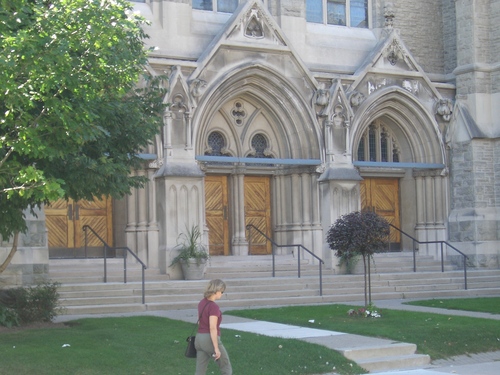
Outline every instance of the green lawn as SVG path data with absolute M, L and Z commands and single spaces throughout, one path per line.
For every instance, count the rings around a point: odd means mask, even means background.
M 81 375 L 103 375 L 108 374 L 125 375 L 193 375 L 195 370 L 195 359 L 184 358 L 185 340 L 193 328 L 193 324 L 163 318 L 142 317 L 84 319 L 73 322 L 69 328 L 55 329 L 51 328 L 5 332 L 0 333 L 0 374 L 33 375 L 58 375 L 62 374 Z M 325 347 L 296 340 L 273 338 L 242 332 L 223 330 L 223 340 L 232 360 L 234 373 L 244 375 L 317 374 L 332 372 L 334 367 L 339 373 L 347 375 L 363 373 L 362 369 L 339 354 Z M 217 374 L 218 370 L 212 362 L 207 374 Z
M 432 307 L 456 310 L 461 310 L 477 312 L 482 312 L 494 314 L 500 314 L 500 297 L 485 297 L 483 298 L 438 299 L 408 302 L 406 304 L 410 305 Z
M 196 360 L 185 358 L 183 354 L 186 346 L 185 339 L 191 332 L 193 324 L 163 318 L 143 317 L 84 319 L 72 322 L 65 328 L 52 328 L 3 331 L 0 335 L 0 374 L 75 375 L 105 374 L 170 375 L 193 375 Z M 444 358 L 456 355 L 500 350 L 500 323 L 494 320 L 392 310 L 380 310 L 381 318 L 348 317 L 347 311 L 354 306 L 329 305 L 289 307 L 264 309 L 226 311 L 225 314 L 303 326 L 385 338 L 417 344 L 418 352 L 429 354 L 433 359 Z M 230 330 L 223 330 L 223 340 L 230 354 L 235 374 L 247 375 L 318 374 L 335 371 L 343 375 L 362 374 L 363 370 L 337 353 L 324 347 L 296 340 L 274 338 Z M 489 311 L 498 301 L 482 298 L 466 300 L 479 311 Z M 217 374 L 216 364 L 212 364 L 207 374 Z M 467 304 L 460 299 L 457 305 L 463 308 Z M 439 303 L 439 307 L 444 307 L 439 301 L 431 300 L 424 303 Z M 453 300 L 442 300 L 447 303 L 453 304 Z
M 299 306 L 265 309 L 229 311 L 225 313 L 228 314 L 260 320 L 277 322 L 301 326 L 318 328 L 362 335 L 385 338 L 416 344 L 419 352 L 430 355 L 432 359 L 447 358 L 453 356 L 470 353 L 476 353 L 500 350 L 500 322 L 495 320 L 405 311 L 391 310 L 379 310 L 381 318 L 366 318 L 358 316 L 349 316 L 347 312 L 354 306 L 336 305 Z M 314 318 L 314 325 L 308 322 Z

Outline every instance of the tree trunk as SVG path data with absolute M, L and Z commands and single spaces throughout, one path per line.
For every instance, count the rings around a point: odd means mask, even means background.
M 367 300 L 367 269 L 366 258 L 365 254 L 361 255 L 363 256 L 364 274 L 364 291 L 365 307 L 369 306 L 368 305 Z
M 368 257 L 368 301 L 371 306 L 372 301 L 371 296 L 371 274 L 370 257 Z
M 17 250 L 18 241 L 19 233 L 17 230 L 14 235 L 12 248 L 9 254 L 3 263 L 0 267 L 0 274 L 3 273 L 10 263 L 15 254 Z

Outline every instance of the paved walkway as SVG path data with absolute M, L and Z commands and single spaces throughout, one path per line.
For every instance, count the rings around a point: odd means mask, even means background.
M 359 336 L 344 333 L 312 328 L 307 328 L 275 323 L 256 321 L 224 314 L 222 328 L 232 329 L 244 332 L 250 332 L 269 336 L 298 339 L 323 345 L 335 350 L 339 350 L 360 345 L 368 346 L 385 345 L 393 341 L 368 337 L 359 340 Z M 500 352 L 494 352 L 459 356 L 444 360 L 436 360 L 424 368 L 383 372 L 378 372 L 377 375 L 441 375 L 445 374 L 468 375 L 500 375 Z M 389 300 L 385 301 L 377 301 L 377 306 L 381 309 L 395 309 L 439 313 L 449 315 L 477 317 L 500 320 L 500 315 L 422 307 L 418 306 L 404 305 L 409 300 Z M 197 312 L 194 308 L 187 310 L 156 311 L 128 314 L 113 314 L 105 316 L 120 316 L 149 315 L 167 317 L 172 319 L 195 323 L 197 319 Z M 54 320 L 59 322 L 73 320 L 85 317 L 98 317 L 94 315 L 78 316 L 69 316 L 61 315 Z M 360 302 L 352 304 L 359 306 Z M 499 340 L 500 338 L 500 323 L 499 325 Z M 322 375 L 336 375 L 335 373 Z

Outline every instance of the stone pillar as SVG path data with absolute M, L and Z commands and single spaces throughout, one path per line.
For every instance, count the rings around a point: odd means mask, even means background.
M 234 202 L 232 216 L 233 227 L 232 228 L 232 254 L 237 256 L 248 255 L 248 242 L 246 236 L 245 210 L 244 193 L 244 172 L 243 170 L 235 172 L 237 173 L 231 176 L 231 191 L 232 193 L 230 198 Z
M 362 179 L 354 168 L 350 167 L 341 167 L 331 166 L 326 168 L 318 180 L 319 184 L 320 196 L 319 207 L 321 215 L 322 229 L 323 233 L 322 237 L 324 240 L 330 227 L 340 216 L 360 209 L 359 183 Z M 326 264 L 326 268 L 333 268 L 335 272 L 339 272 L 338 261 L 329 247 L 325 239 L 323 242 L 322 257 Z
M 132 189 L 129 195 L 127 195 L 127 223 L 125 231 L 126 233 L 126 246 L 129 247 L 132 251 L 137 252 L 137 247 L 136 230 L 137 224 L 136 201 L 137 189 Z M 131 172 L 131 176 L 135 175 L 135 171 Z
M 159 248 L 159 229 L 156 217 L 156 206 L 154 198 L 156 195 L 156 190 L 154 181 L 154 177 L 155 169 L 148 169 L 148 174 L 149 182 L 146 188 L 147 188 L 148 200 L 147 199 L 148 207 L 148 219 L 147 232 L 148 254 L 148 267 L 155 268 L 159 268 L 158 246 Z

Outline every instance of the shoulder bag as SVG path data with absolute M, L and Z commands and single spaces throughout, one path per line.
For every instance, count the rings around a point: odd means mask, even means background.
M 207 303 L 206 304 L 203 308 L 195 327 L 193 329 L 190 336 L 188 336 L 186 340 L 188 344 L 185 352 L 185 356 L 188 358 L 196 358 L 197 354 L 197 351 L 195 347 L 195 335 L 193 335 L 194 331 L 198 325 L 204 310 L 211 301 Z

